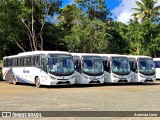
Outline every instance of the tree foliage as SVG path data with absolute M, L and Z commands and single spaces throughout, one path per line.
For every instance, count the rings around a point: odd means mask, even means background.
M 103 21 L 107 20 L 109 15 L 111 14 L 108 8 L 107 7 L 106 2 L 105 4 L 105 0 L 76 0 L 77 3 L 80 8 L 86 13 L 87 13 L 88 18 L 91 20 L 95 19 L 96 18 Z
M 149 55 L 155 57 L 160 57 L 160 22 L 154 20 L 159 20 L 159 5 L 156 6 L 156 0 L 144 0 L 136 1 L 137 8 L 133 8 L 137 11 L 134 15 L 136 17 L 127 25 L 123 23 L 112 20 L 110 11 L 107 7 L 105 0 L 76 0 L 74 4 L 70 5 L 60 8 L 62 0 L 1 0 L 0 5 L 0 56 L 1 58 L 6 55 L 11 55 L 16 54 L 22 51 L 43 50 L 63 50 L 73 52 L 105 53 L 118 54 L 126 54 L 145 55 Z
M 137 8 L 132 8 L 136 11 L 138 11 L 132 15 L 138 17 L 138 20 L 139 18 L 141 22 L 143 22 L 148 19 L 153 20 L 151 21 L 160 19 L 157 17 L 160 16 L 160 5 L 157 5 L 158 0 L 139 0 L 141 1 L 136 1 Z

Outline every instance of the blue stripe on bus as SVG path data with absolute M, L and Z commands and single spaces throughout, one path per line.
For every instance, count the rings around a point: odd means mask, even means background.
M 17 81 L 19 81 L 25 83 L 31 83 L 29 82 L 28 81 L 17 76 L 16 77 Z

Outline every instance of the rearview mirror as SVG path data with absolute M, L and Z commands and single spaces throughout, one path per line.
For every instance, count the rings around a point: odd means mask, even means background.
M 81 62 L 79 60 L 75 60 L 77 61 L 74 61 L 75 68 L 81 68 Z
M 136 71 L 137 67 L 137 65 L 135 61 L 133 64 L 134 73 Z

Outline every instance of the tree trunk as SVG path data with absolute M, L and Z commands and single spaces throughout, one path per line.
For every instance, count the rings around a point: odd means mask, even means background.
M 24 48 L 16 41 L 15 42 L 20 49 L 24 52 L 25 52 Z

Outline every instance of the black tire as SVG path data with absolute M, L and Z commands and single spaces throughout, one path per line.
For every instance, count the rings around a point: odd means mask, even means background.
M 40 81 L 39 77 L 36 77 L 35 82 L 36 87 L 39 88 L 40 88 Z
M 12 83 L 15 85 L 17 85 L 17 80 L 15 76 L 13 76 L 12 79 Z

